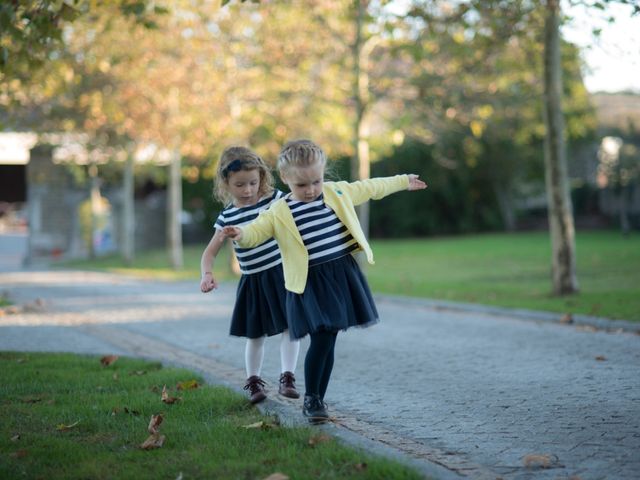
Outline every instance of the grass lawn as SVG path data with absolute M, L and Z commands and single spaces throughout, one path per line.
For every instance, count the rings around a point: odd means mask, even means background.
M 280 428 L 272 418 L 264 417 L 241 396 L 225 388 L 202 385 L 202 380 L 191 372 L 141 360 L 121 358 L 109 366 L 102 366 L 99 357 L 53 354 L 0 352 L 0 374 L 2 417 L 0 424 L 0 478 L 69 479 L 263 479 L 278 471 L 291 479 L 417 479 L 421 476 L 402 465 L 383 459 L 372 457 L 345 446 L 315 428 Z M 150 417 L 162 413 L 164 420 L 159 426 L 159 434 L 166 436 L 161 448 L 145 450 L 139 446 L 147 439 Z M 161 392 L 165 384 L 171 396 L 181 397 L 181 401 L 171 404 L 161 402 Z M 195 380 L 201 385 L 196 389 L 176 390 L 176 384 Z
M 620 319 L 640 321 L 640 236 L 623 237 L 619 232 L 577 232 L 577 272 L 580 289 L 579 294 L 561 298 L 551 295 L 551 252 L 549 235 L 544 232 L 528 233 L 472 235 L 456 237 L 407 240 L 373 240 L 372 245 L 377 265 L 367 268 L 367 275 L 373 291 L 383 293 L 567 313 L 578 313 Z M 139 255 L 133 267 L 128 269 L 116 256 L 89 262 L 74 262 L 67 265 L 79 268 L 99 269 L 159 278 L 192 279 L 199 282 L 199 262 L 203 246 L 186 246 L 184 253 L 185 269 L 173 273 L 168 267 L 167 254 L 163 251 L 146 252 Z M 219 280 L 233 279 L 228 264 L 228 252 L 225 248 L 213 272 Z
M 640 236 L 624 237 L 616 232 L 578 232 L 576 239 L 577 271 L 580 293 L 566 297 L 554 297 L 551 291 L 551 253 L 550 240 L 546 232 L 534 233 L 497 234 L 405 241 L 376 241 L 373 245 L 377 263 L 367 273 L 372 289 L 377 292 L 492 305 L 567 313 L 575 313 L 640 321 Z

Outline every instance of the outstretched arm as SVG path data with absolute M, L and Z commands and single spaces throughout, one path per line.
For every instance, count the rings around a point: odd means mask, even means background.
M 409 180 L 409 185 L 407 189 L 407 190 L 411 191 L 420 190 L 427 188 L 427 184 L 423 181 L 419 179 L 419 175 L 412 174 L 408 174 Z
M 226 238 L 221 230 L 216 230 L 209 243 L 205 248 L 201 257 L 201 276 L 200 289 L 204 294 L 218 287 L 218 283 L 215 279 L 212 272 L 215 259 L 223 244 Z

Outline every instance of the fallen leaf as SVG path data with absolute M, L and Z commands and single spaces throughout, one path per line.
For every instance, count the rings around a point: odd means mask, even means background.
M 573 323 L 573 318 L 572 314 L 568 313 L 565 313 L 560 319 L 560 323 L 565 324 L 569 324 Z
M 103 357 L 100 360 L 101 364 L 106 367 L 111 365 L 120 357 L 116 355 L 108 355 Z
M 276 472 L 266 477 L 262 480 L 289 480 L 289 476 L 286 475 L 279 472 Z
M 248 429 L 260 429 L 265 430 L 276 427 L 278 425 L 274 423 L 269 423 L 264 421 L 260 421 L 255 423 L 247 425 L 244 425 L 243 428 Z
M 18 450 L 10 454 L 11 457 L 16 458 L 23 458 L 27 456 L 28 454 L 28 450 L 24 449 L 20 449 L 22 450 Z
M 160 414 L 156 415 L 152 415 L 148 427 L 148 432 L 153 435 L 158 433 L 158 429 L 160 425 L 163 421 L 163 416 Z
M 154 433 L 149 436 L 139 447 L 145 450 L 149 450 L 158 448 L 162 447 L 166 437 L 158 433 Z
M 138 376 L 146 375 L 147 373 L 147 371 L 143 370 L 136 370 L 138 371 L 130 372 L 131 377 L 135 375 Z
M 15 434 L 17 435 L 12 436 L 10 440 L 13 442 L 15 442 L 21 439 L 20 434 Z
M 67 425 L 63 424 L 58 424 L 56 428 L 59 431 L 66 431 L 72 429 L 77 426 L 80 422 L 80 419 L 72 424 Z
M 355 464 L 355 469 L 359 471 L 363 471 L 367 469 L 368 467 L 367 463 L 363 462 Z
M 194 380 L 187 380 L 189 381 L 180 382 L 176 385 L 178 390 L 182 390 L 195 389 L 199 387 L 198 381 Z
M 601 355 L 599 355 L 595 357 L 595 360 L 600 361 L 605 361 L 607 360 L 605 356 Z
M 117 381 L 119 378 L 118 374 L 116 371 L 113 375 L 113 379 Z
M 321 435 L 316 435 L 311 437 L 308 442 L 309 445 L 313 447 L 321 443 L 327 442 L 333 439 L 332 438 L 332 437 L 326 434 L 319 434 Z
M 162 390 L 161 399 L 164 403 L 168 404 L 172 404 L 182 400 L 180 397 L 175 397 L 169 396 L 167 392 L 166 385 L 164 385 Z
M 24 403 L 29 403 L 33 404 L 34 403 L 38 403 L 42 401 L 43 399 L 39 397 L 26 397 L 22 399 L 23 404 Z
M 523 459 L 523 463 L 526 468 L 536 468 L 541 469 L 550 468 L 556 465 L 558 461 L 558 457 L 554 455 L 538 454 L 528 454 Z

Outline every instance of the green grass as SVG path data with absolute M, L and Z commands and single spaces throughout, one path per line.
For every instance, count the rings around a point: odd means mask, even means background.
M 576 237 L 577 271 L 580 293 L 560 298 L 552 295 L 550 240 L 547 233 L 533 233 L 485 235 L 404 241 L 373 241 L 376 265 L 366 271 L 372 288 L 376 292 L 491 305 L 566 313 L 576 313 L 640 321 L 640 236 L 624 237 L 616 232 L 579 232 Z
M 367 275 L 374 292 L 565 313 L 578 313 L 617 319 L 640 321 L 640 236 L 634 235 L 625 238 L 617 232 L 578 232 L 576 237 L 577 251 L 577 271 L 580 293 L 562 298 L 553 296 L 551 284 L 551 253 L 549 236 L 546 232 L 477 235 L 443 238 L 429 238 L 412 240 L 372 241 L 376 265 L 367 268 Z M 199 280 L 199 263 L 204 245 L 186 247 L 184 251 L 184 269 L 178 272 L 169 270 L 167 253 L 163 251 L 155 251 L 139 254 L 133 267 L 129 268 L 117 257 L 66 265 L 81 268 L 98 269 L 157 278 Z M 225 248 L 214 269 L 214 273 L 220 281 L 233 278 L 228 266 L 228 253 Z
M 123 358 L 104 368 L 97 357 L 57 354 L 0 352 L 0 398 L 3 419 L 0 423 L 0 478 L 59 479 L 176 479 L 181 474 L 184 479 L 206 478 L 227 479 L 262 479 L 278 471 L 294 479 L 416 479 L 422 477 L 401 464 L 366 455 L 343 445 L 311 428 L 286 428 L 273 425 L 274 419 L 262 416 L 243 397 L 225 388 L 202 385 L 197 389 L 176 391 L 177 382 L 201 378 L 186 370 L 162 367 L 159 363 Z M 147 428 L 151 415 L 163 413 L 164 420 L 158 431 L 167 437 L 162 448 L 145 451 L 139 447 L 148 436 Z M 163 384 L 171 389 L 170 395 L 182 397 L 182 402 L 170 405 L 160 401 Z M 266 429 L 243 427 L 261 421 L 274 426 Z M 77 425 L 61 431 L 59 425 Z

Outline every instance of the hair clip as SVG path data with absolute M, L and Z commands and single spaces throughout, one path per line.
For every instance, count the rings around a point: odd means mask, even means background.
M 241 170 L 242 169 L 243 161 L 240 159 L 235 159 L 231 162 L 222 170 L 222 174 L 224 178 L 228 177 L 229 172 L 236 172 Z

